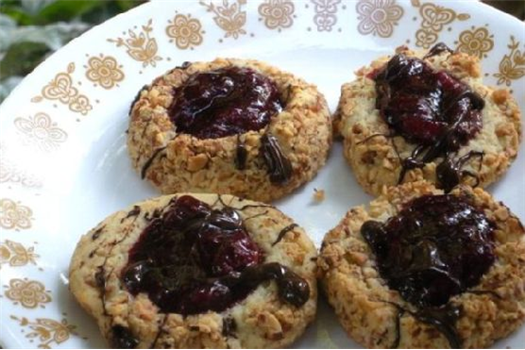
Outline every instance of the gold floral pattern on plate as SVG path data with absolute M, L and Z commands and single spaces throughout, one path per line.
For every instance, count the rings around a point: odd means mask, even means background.
M 387 38 L 392 36 L 394 30 L 394 26 L 397 26 L 399 21 L 405 13 L 401 6 L 397 5 L 395 0 L 360 0 L 356 5 L 356 10 L 358 14 L 358 20 L 360 21 L 358 25 L 358 32 L 364 35 L 372 34 L 383 38 Z
M 175 42 L 176 47 L 183 50 L 188 49 L 194 49 L 194 47 L 201 45 L 203 41 L 203 34 L 205 33 L 202 29 L 201 23 L 197 18 L 192 18 L 190 14 L 186 15 L 180 14 L 176 14 L 173 19 L 168 21 L 170 24 L 166 28 L 166 34 L 171 38 L 169 42 Z
M 246 11 L 243 11 L 243 6 L 246 5 L 247 0 L 237 0 L 230 2 L 230 0 L 222 0 L 222 5 L 217 5 L 212 2 L 206 2 L 201 0 L 199 3 L 207 9 L 207 11 L 214 14 L 213 20 L 225 33 L 225 38 L 231 38 L 238 39 L 242 35 L 247 34 L 244 28 L 246 21 Z
M 525 50 L 520 52 L 519 48 L 520 42 L 516 41 L 515 37 L 511 35 L 510 38 L 510 43 L 507 47 L 510 49 L 510 53 L 504 55 L 502 59 L 499 64 L 499 72 L 494 74 L 494 77 L 498 78 L 497 84 L 500 85 L 504 83 L 506 86 L 510 86 L 513 80 L 519 79 L 525 76 Z
M 45 304 L 52 302 L 51 292 L 45 289 L 45 287 L 41 282 L 25 278 L 23 279 L 11 279 L 9 282 L 9 286 L 3 286 L 7 289 L 4 294 L 9 299 L 16 305 L 20 304 L 23 308 L 34 309 L 38 307 L 45 308 Z
M 333 26 L 337 23 L 337 18 L 338 6 L 342 0 L 310 0 L 314 5 L 314 10 L 315 14 L 313 20 L 317 28 L 317 31 L 321 32 L 325 31 L 328 32 L 332 31 Z
M 99 57 L 95 56 L 90 57 L 88 60 L 87 66 L 83 66 L 87 69 L 85 74 L 88 80 L 92 81 L 95 86 L 99 85 L 105 89 L 109 90 L 116 86 L 118 87 L 120 82 L 124 80 L 125 76 L 122 70 L 122 65 L 119 65 L 114 57 L 110 56 L 104 56 L 100 53 Z
M 20 243 L 9 240 L 4 240 L 6 241 L 0 242 L 0 269 L 3 264 L 6 264 L 12 267 L 21 267 L 30 264 L 36 265 L 36 259 L 40 256 L 34 252 L 34 247 L 31 246 L 27 248 Z
M 55 124 L 47 113 L 39 112 L 33 117 L 25 118 L 19 117 L 14 120 L 15 128 L 31 142 L 35 144 L 41 151 L 49 152 L 56 149 L 67 140 L 68 136 L 64 130 L 58 127 L 56 123 Z
M 72 335 L 79 335 L 76 331 L 77 327 L 69 323 L 65 317 L 61 321 L 57 321 L 47 318 L 38 318 L 34 321 L 31 321 L 25 317 L 18 317 L 11 314 L 10 318 L 18 322 L 21 328 L 21 332 L 25 333 L 25 337 L 32 343 L 36 340 L 38 343 L 38 348 L 45 349 L 50 349 L 53 344 L 59 345 L 70 339 Z
M 267 28 L 272 30 L 277 29 L 280 33 L 282 29 L 289 28 L 293 25 L 294 19 L 295 6 L 291 0 L 266 0 L 265 2 L 260 4 L 258 8 L 258 12 Z
M 119 37 L 116 39 L 108 39 L 109 42 L 115 43 L 117 47 L 122 47 L 126 48 L 126 53 L 133 59 L 139 62 L 142 62 L 142 66 L 145 68 L 148 66 L 156 67 L 156 62 L 163 60 L 158 54 L 158 47 L 156 39 L 150 35 L 153 31 L 152 24 L 153 22 L 151 18 L 146 25 L 141 26 L 141 32 L 136 32 L 137 27 L 135 25 L 134 30 L 128 28 L 127 37 Z M 126 35 L 125 31 L 122 35 Z
M 416 42 L 416 46 L 428 49 L 438 41 L 439 37 L 439 33 L 443 30 L 445 26 L 456 20 L 464 21 L 470 18 L 470 15 L 465 13 L 458 13 L 454 10 L 440 5 L 436 5 L 430 2 L 421 4 L 419 0 L 412 0 L 412 5 L 415 7 L 419 7 L 419 12 L 422 19 L 420 27 L 415 34 Z
M 2 198 L 4 199 L 0 199 L 0 227 L 9 230 L 16 230 L 16 231 L 29 229 L 32 225 L 31 221 L 33 220 L 32 216 L 33 214 L 32 210 L 28 207 L 12 200 L 7 198 Z
M 78 89 L 73 86 L 73 82 L 72 75 L 75 70 L 75 65 L 72 61 L 67 67 L 66 72 L 59 72 L 51 82 L 42 88 L 41 95 L 37 95 L 30 100 L 36 103 L 43 101 L 45 99 L 52 101 L 56 100 L 63 104 L 68 105 L 70 110 L 77 113 L 81 113 L 83 115 L 87 115 L 93 108 L 88 97 L 79 93 Z
M 42 186 L 42 182 L 40 178 L 35 175 L 29 173 L 27 170 L 20 168 L 20 165 L 16 162 L 10 159 L 3 143 L 0 143 L 0 183 L 12 183 L 19 184 L 25 187 L 34 188 L 38 188 Z
M 469 54 L 477 57 L 481 59 L 487 57 L 487 53 L 493 49 L 494 45 L 493 35 L 489 32 L 487 28 L 483 27 L 476 28 L 473 25 L 472 30 L 466 30 L 460 33 L 458 41 L 454 42 L 457 44 L 457 51 Z

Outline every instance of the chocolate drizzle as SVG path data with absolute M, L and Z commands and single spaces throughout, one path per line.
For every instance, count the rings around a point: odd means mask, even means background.
M 121 220 L 121 224 L 122 223 L 127 219 L 131 217 L 136 217 L 141 213 L 141 209 L 140 206 L 134 205 L 133 209 L 129 211 L 127 215 Z
M 119 325 L 114 325 L 111 330 L 112 334 L 111 339 L 111 344 L 112 348 L 121 349 L 132 349 L 136 348 L 139 342 L 133 335 L 129 329 L 129 328 Z
M 370 76 L 376 83 L 377 98 L 376 107 L 389 127 L 392 135 L 374 134 L 359 142 L 363 143 L 379 135 L 387 137 L 401 136 L 407 141 L 416 145 L 409 157 L 401 160 L 401 171 L 397 183 L 402 183 L 408 170 L 423 168 L 426 164 L 439 158 L 443 159 L 437 168 L 439 185 L 448 192 L 458 184 L 464 176 L 475 176 L 472 172 L 461 171 L 461 167 L 473 156 L 478 156 L 482 152 L 473 151 L 471 156 L 461 158 L 456 161 L 452 159 L 460 147 L 464 145 L 482 129 L 481 111 L 484 107 L 484 100 L 467 85 L 444 71 L 435 71 L 422 60 L 398 53 L 382 69 Z M 439 43 L 430 50 L 424 59 L 446 51 L 454 52 L 443 43 Z
M 192 135 L 201 139 L 214 139 L 263 129 L 270 122 L 270 118 L 282 110 L 279 91 L 275 83 L 266 76 L 261 74 L 250 68 L 232 66 L 214 70 L 192 74 L 183 85 L 173 89 L 173 102 L 169 108 L 168 113 L 178 132 Z
M 167 146 L 165 146 L 155 150 L 151 156 L 144 164 L 141 170 L 141 178 L 144 179 L 148 170 L 151 166 L 153 162 L 160 153 L 161 152 L 165 150 Z
M 137 93 L 132 102 L 130 105 L 130 106 L 128 114 L 131 116 L 131 113 L 136 102 L 140 99 L 141 93 L 144 90 L 149 88 L 149 85 L 145 84 Z
M 420 322 L 433 326 L 442 334 L 447 338 L 451 349 L 461 349 L 461 340 L 455 326 L 456 322 L 461 316 L 461 308 L 450 303 L 440 307 L 429 307 L 423 308 L 415 312 L 410 311 L 395 303 L 389 302 L 385 302 L 397 308 L 398 311 L 396 319 L 396 332 L 395 339 L 391 347 L 393 349 L 398 348 L 401 340 L 401 319 L 405 313 L 409 314 Z
M 463 177 L 468 176 L 475 178 L 476 182 L 474 186 L 475 187 L 479 185 L 479 177 L 475 174 L 467 170 L 462 170 L 463 166 L 471 159 L 475 157 L 480 158 L 480 167 L 481 169 L 484 153 L 485 152 L 472 151 L 455 160 L 448 156 L 436 167 L 436 174 L 439 185 L 445 192 L 449 192 L 460 183 Z
M 241 135 L 237 135 L 237 141 L 236 154 L 235 163 L 236 169 L 240 170 L 244 170 L 246 167 L 247 156 L 248 154 L 245 144 L 241 141 L 240 136 Z
M 403 298 L 417 308 L 416 312 L 405 310 L 420 321 L 434 326 L 447 337 L 452 347 L 457 348 L 461 343 L 455 329 L 455 322 L 460 316 L 460 310 L 451 304 L 450 298 L 461 293 L 471 293 L 468 289 L 478 284 L 481 278 L 495 261 L 493 234 L 494 225 L 481 210 L 474 207 L 464 198 L 451 195 L 427 195 L 412 200 L 396 216 L 392 217 L 385 223 L 374 221 L 366 221 L 361 228 L 362 234 L 375 256 L 379 272 L 390 288 L 398 291 Z
M 261 282 L 272 279 L 277 283 L 279 296 L 284 301 L 296 306 L 300 306 L 309 299 L 309 287 L 306 281 L 285 267 L 277 263 L 262 263 L 264 258 L 260 250 L 247 233 L 240 215 L 235 208 L 213 209 L 206 204 L 190 196 L 182 196 L 171 201 L 167 210 L 157 218 L 152 219 L 130 251 L 127 265 L 122 271 L 121 280 L 131 294 L 147 293 L 151 301 L 157 305 L 162 312 L 179 313 L 184 315 L 197 314 L 210 310 L 220 312 L 243 299 L 257 287 Z
M 288 232 L 299 226 L 295 223 L 292 223 L 284 228 L 280 231 L 277 238 L 272 244 L 272 246 L 274 246 L 280 242 L 283 239 L 287 232 Z
M 453 50 L 445 44 L 443 42 L 439 42 L 441 43 L 438 43 L 429 50 L 427 54 L 422 58 L 425 59 L 429 58 L 433 56 L 439 55 L 444 52 L 453 53 L 454 53 L 454 50 Z
M 266 132 L 261 138 L 261 151 L 268 170 L 269 176 L 272 183 L 281 185 L 286 184 L 291 177 L 293 169 L 289 159 L 284 154 L 277 139 L 272 135 Z
M 99 228 L 93 233 L 92 238 L 93 241 L 97 240 L 100 236 L 100 235 L 105 228 L 105 225 L 104 225 Z

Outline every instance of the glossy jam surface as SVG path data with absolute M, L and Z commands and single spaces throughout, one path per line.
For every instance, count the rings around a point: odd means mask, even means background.
M 218 138 L 263 129 L 269 122 L 271 117 L 282 110 L 282 105 L 277 87 L 270 79 L 249 68 L 231 67 L 192 75 L 184 85 L 174 90 L 174 97 L 173 102 L 169 109 L 169 114 L 172 121 L 176 126 L 178 132 L 189 134 L 201 139 Z
M 232 288 L 218 279 L 234 272 L 241 272 L 247 267 L 259 264 L 263 258 L 261 251 L 246 232 L 239 214 L 232 209 L 213 210 L 206 204 L 190 196 L 183 196 L 174 201 L 163 215 L 153 220 L 130 251 L 128 264 L 123 273 L 123 280 L 128 290 L 133 294 L 147 292 L 151 300 L 164 311 L 185 314 L 192 314 L 207 310 L 221 311 L 244 297 L 251 291 L 251 287 Z
M 438 307 L 446 304 L 450 298 L 479 283 L 481 277 L 488 270 L 495 260 L 493 238 L 493 225 L 481 210 L 474 207 L 462 198 L 451 195 L 442 195 L 432 196 L 428 195 L 413 200 L 396 216 L 391 218 L 384 224 L 374 221 L 366 221 L 361 228 L 361 233 L 375 254 L 380 274 L 392 289 L 398 290 L 404 299 L 420 307 Z
M 162 214 L 158 211 L 130 251 L 127 266 L 123 269 L 121 278 L 130 294 L 147 293 L 151 301 L 157 305 L 163 312 L 187 315 L 211 311 L 222 311 L 243 299 L 262 282 L 268 280 L 275 280 L 279 296 L 282 300 L 297 306 L 303 305 L 309 298 L 309 286 L 306 281 L 285 267 L 277 263 L 263 263 L 264 257 L 262 252 L 246 231 L 240 214 L 232 208 L 227 207 L 217 210 L 191 196 L 183 196 L 172 201 Z
M 376 83 L 376 89 L 378 96 L 376 104 L 381 115 L 388 125 L 410 142 L 420 145 L 431 146 L 438 149 L 439 153 L 443 154 L 449 151 L 455 151 L 475 136 L 482 129 L 482 120 L 481 111 L 485 105 L 482 98 L 470 89 L 470 87 L 444 71 L 436 71 L 420 59 L 399 54 L 392 57 L 382 70 L 372 76 Z

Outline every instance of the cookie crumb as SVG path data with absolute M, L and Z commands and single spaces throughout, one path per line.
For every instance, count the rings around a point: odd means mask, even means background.
M 314 199 L 316 202 L 320 202 L 324 201 L 325 197 L 325 191 L 321 189 L 318 189 L 314 188 L 314 196 L 313 194 Z

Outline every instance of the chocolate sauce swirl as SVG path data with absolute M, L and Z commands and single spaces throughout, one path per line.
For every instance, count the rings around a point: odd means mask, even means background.
M 279 92 L 275 83 L 267 77 L 250 68 L 243 68 L 233 66 L 206 72 L 195 73 L 180 87 L 174 89 L 173 93 L 174 97 L 168 112 L 179 133 L 189 134 L 201 139 L 214 139 L 247 132 L 261 130 L 268 124 L 272 116 L 280 112 L 283 108 Z
M 482 119 L 481 112 L 484 107 L 484 100 L 466 84 L 457 79 L 445 71 L 436 71 L 421 59 L 398 54 L 393 57 L 381 70 L 370 75 L 375 80 L 377 95 L 376 104 L 381 116 L 389 126 L 394 136 L 399 135 L 416 146 L 411 155 L 402 160 L 402 168 L 398 182 L 401 183 L 409 170 L 423 167 L 438 158 L 444 158 L 437 175 L 443 189 L 449 190 L 458 184 L 464 175 L 475 176 L 471 173 L 461 172 L 460 169 L 466 161 L 454 164 L 452 158 L 462 145 L 467 144 L 482 129 Z M 452 52 L 445 44 L 439 43 L 429 50 L 425 58 L 437 55 L 445 51 Z
M 157 305 L 162 312 L 188 315 L 211 311 L 221 312 L 247 297 L 261 282 L 272 279 L 277 283 L 279 298 L 299 308 L 309 299 L 310 292 L 308 283 L 289 269 L 277 263 L 264 263 L 263 253 L 247 233 L 240 215 L 235 209 L 228 207 L 218 210 L 190 196 L 183 196 L 173 200 L 163 213 L 151 221 L 130 251 L 127 266 L 122 270 L 121 280 L 130 294 L 147 293 L 151 301 Z
M 494 250 L 493 233 L 494 225 L 481 210 L 475 207 L 464 198 L 452 195 L 426 195 L 410 201 L 400 213 L 384 223 L 368 221 L 361 226 L 361 233 L 374 253 L 380 275 L 392 289 L 397 290 L 404 299 L 416 307 L 418 311 L 410 313 L 419 320 L 433 325 L 449 339 L 451 346 L 458 347 L 460 343 L 453 325 L 460 315 L 460 310 L 450 304 L 450 298 L 464 292 L 478 284 L 481 278 L 493 264 L 496 258 Z

